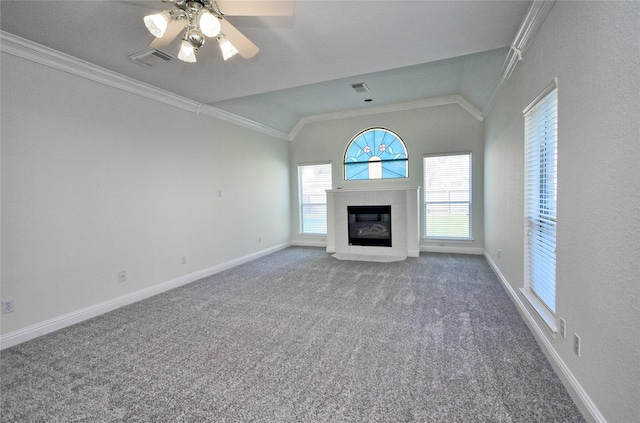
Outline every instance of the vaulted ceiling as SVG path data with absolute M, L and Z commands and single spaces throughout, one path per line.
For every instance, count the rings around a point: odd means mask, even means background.
M 295 0 L 293 15 L 276 17 L 254 16 L 227 16 L 228 20 L 261 49 L 255 57 L 246 60 L 239 56 L 223 61 L 216 42 L 210 40 L 197 52 L 197 64 L 175 60 L 145 67 L 128 59 L 131 54 L 144 50 L 153 39 L 143 24 L 143 16 L 172 7 L 158 0 L 138 1 L 58 1 L 2 0 L 0 4 L 0 28 L 4 31 L 82 60 L 197 102 L 215 107 L 285 133 L 290 133 L 302 118 L 365 109 L 377 110 L 381 107 L 457 95 L 479 110 L 487 104 L 497 83 L 510 46 L 530 5 L 530 1 L 314 0 Z M 363 82 L 370 88 L 366 93 L 356 93 L 350 85 Z M 172 43 L 162 51 L 177 56 L 177 44 Z

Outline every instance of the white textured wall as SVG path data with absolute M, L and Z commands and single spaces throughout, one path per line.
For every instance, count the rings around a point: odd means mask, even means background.
M 367 188 L 401 186 L 406 187 L 424 186 L 422 164 L 424 154 L 472 151 L 472 179 L 473 189 L 472 208 L 473 242 L 456 243 L 448 242 L 423 243 L 423 248 L 444 249 L 459 251 L 483 250 L 483 203 L 483 124 L 457 104 L 349 118 L 306 124 L 291 144 L 292 192 L 292 223 L 291 232 L 294 243 L 310 243 L 317 242 L 318 238 L 299 235 L 297 165 L 303 163 L 332 162 L 333 188 Z M 397 133 L 405 143 L 409 154 L 409 178 L 405 179 L 359 181 L 344 181 L 343 156 L 346 148 L 352 137 L 361 131 L 374 126 L 384 127 Z M 423 232 L 423 216 L 421 216 L 421 235 Z
M 544 332 L 552 347 L 607 422 L 637 422 L 640 417 L 640 332 L 638 328 L 640 321 L 640 245 L 638 239 L 640 232 L 640 132 L 638 124 L 640 117 L 640 2 L 557 2 L 540 31 L 514 73 L 485 123 L 485 250 L 517 293 L 523 285 L 523 139 L 524 135 L 522 111 L 555 77 L 559 78 L 557 289 L 557 317 L 567 319 L 567 339 Z M 573 333 L 578 333 L 582 341 L 581 358 L 573 354 Z
M 244 256 L 290 241 L 290 224 L 288 143 L 205 116 L 190 113 L 2 53 L 2 299 L 13 298 L 16 312 L 2 316 L 2 335 Z M 116 273 L 125 270 L 129 281 L 119 284 Z M 182 264 L 182 256 L 187 256 L 187 265 Z

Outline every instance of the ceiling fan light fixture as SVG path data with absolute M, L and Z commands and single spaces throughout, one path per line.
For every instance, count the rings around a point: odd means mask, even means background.
M 174 6 L 176 10 L 165 10 L 153 15 L 144 16 L 144 22 L 149 31 L 156 37 L 148 46 L 155 49 L 169 46 L 182 33 L 182 42 L 178 56 L 181 60 L 189 62 L 196 62 L 195 55 L 199 48 L 203 46 L 207 38 L 216 38 L 221 48 L 223 59 L 227 60 L 237 54 L 247 59 L 256 55 L 260 49 L 229 22 L 221 11 L 218 2 L 223 0 L 161 0 L 165 3 L 169 3 Z M 254 6 L 247 8 L 239 7 L 246 14 Z M 278 15 L 283 14 L 284 10 L 276 9 Z M 222 30 L 227 33 L 231 40 L 226 37 Z M 286 0 L 285 4 L 293 1 Z M 251 17 L 255 13 L 249 13 Z
M 216 37 L 220 33 L 221 27 L 220 20 L 212 14 L 206 10 L 202 10 L 199 17 L 199 25 L 200 29 L 205 36 L 210 37 Z
M 195 48 L 188 40 L 184 39 L 182 41 L 180 50 L 178 54 L 178 58 L 183 61 L 190 63 L 196 63 Z
M 237 48 L 223 35 L 225 34 L 220 34 L 217 38 L 219 43 L 223 58 L 225 61 L 237 54 L 238 52 Z
M 164 34 L 171 19 L 170 15 L 166 10 L 161 12 L 153 15 L 149 15 L 144 17 L 144 21 L 145 25 L 152 35 L 160 39 Z

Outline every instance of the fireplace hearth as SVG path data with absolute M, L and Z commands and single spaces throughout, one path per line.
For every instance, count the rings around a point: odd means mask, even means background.
M 370 206 L 348 206 L 348 223 L 349 245 L 387 247 L 392 247 L 391 224 L 391 205 L 372 205 Z

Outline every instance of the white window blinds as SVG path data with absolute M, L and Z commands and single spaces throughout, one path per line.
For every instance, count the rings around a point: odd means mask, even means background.
M 526 241 L 525 275 L 528 287 L 543 303 L 551 312 L 555 313 L 556 275 L 557 173 L 557 91 L 555 83 L 549 87 L 524 111 L 525 125 L 525 185 Z
M 440 238 L 469 239 L 471 235 L 471 153 L 431 156 L 424 157 L 423 165 L 424 171 L 424 190 L 425 238 Z
M 300 232 L 304 234 L 327 234 L 327 215 L 326 190 L 332 188 L 331 163 L 327 164 L 320 164 L 302 165 L 298 166 L 299 186 Z

